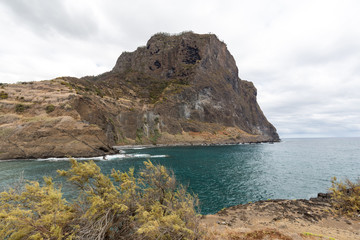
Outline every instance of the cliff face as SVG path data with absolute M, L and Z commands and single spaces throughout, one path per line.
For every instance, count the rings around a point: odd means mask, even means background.
M 213 128 L 216 124 L 220 127 L 236 127 L 252 135 L 257 135 L 260 141 L 275 141 L 279 140 L 276 130 L 266 119 L 256 101 L 257 90 L 251 82 L 240 80 L 238 76 L 238 70 L 234 59 L 227 49 L 225 44 L 214 35 L 201 35 L 190 33 L 186 33 L 178 36 L 169 36 L 162 34 L 155 35 L 147 43 L 145 47 L 138 48 L 135 52 L 121 54 L 112 72 L 120 75 L 131 76 L 139 81 L 138 85 L 143 85 L 145 89 L 150 89 L 149 95 L 150 103 L 155 103 L 150 112 L 161 117 L 160 130 L 174 134 L 185 132 L 197 132 L 206 131 L 209 123 Z
M 186 144 L 279 141 L 276 130 L 266 119 L 256 101 L 256 89 L 252 83 L 238 78 L 238 71 L 234 59 L 227 49 L 225 44 L 212 34 L 201 35 L 192 33 L 185 33 L 178 35 L 156 34 L 142 47 L 131 53 L 125 52 L 118 59 L 112 71 L 93 77 L 76 78 L 64 77 L 45 82 L 19 85 L 3 85 L 4 92 L 8 89 L 8 98 L 0 100 L 2 115 L 0 119 L 0 131 L 9 134 L 0 134 L 4 143 L 0 145 L 0 159 L 12 157 L 29 157 L 28 152 L 37 145 L 37 149 L 42 147 L 41 138 L 48 143 L 56 142 L 61 145 L 71 139 L 71 147 L 63 146 L 63 150 L 47 151 L 43 149 L 31 154 L 31 157 L 70 155 L 74 156 L 95 155 L 111 151 L 111 146 L 125 144 Z M 39 115 L 45 118 L 56 118 L 44 128 L 38 121 L 26 121 L 30 130 L 18 127 L 24 124 L 24 118 Z M 40 102 L 35 100 L 35 96 L 51 92 L 55 94 L 63 94 L 55 100 L 49 101 L 45 98 Z M 21 104 L 21 100 L 32 106 L 22 112 L 16 111 L 16 105 Z M 37 89 L 32 96 L 20 99 L 30 88 Z M 17 119 L 17 124 L 10 124 L 8 119 L 10 115 Z M 54 106 L 54 110 L 49 114 L 45 108 L 50 104 Z M 39 137 L 34 133 L 41 130 L 44 134 Z M 63 128 L 56 127 L 60 123 Z

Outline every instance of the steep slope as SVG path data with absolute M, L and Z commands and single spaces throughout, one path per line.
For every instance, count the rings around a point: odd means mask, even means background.
M 240 79 L 234 59 L 227 49 L 225 44 L 212 34 L 201 35 L 189 32 L 178 35 L 156 34 L 142 47 L 131 53 L 125 52 L 119 57 L 112 71 L 96 76 L 89 76 L 78 79 L 65 77 L 39 83 L 2 86 L 8 97 L 1 100 L 0 137 L 3 142 L 0 146 L 0 159 L 10 158 L 36 157 L 70 155 L 74 156 L 97 155 L 112 151 L 110 146 L 128 144 L 189 144 L 234 143 L 271 141 L 279 141 L 276 130 L 266 119 L 256 101 L 257 90 L 252 83 Z M 38 121 L 28 121 L 23 119 L 40 115 L 49 118 L 57 118 L 46 123 L 49 128 L 37 127 Z M 63 150 L 46 151 L 36 134 L 41 129 L 41 138 L 48 143 L 57 143 Z M 67 97 L 57 97 L 51 102 L 43 97 L 42 101 L 35 100 L 37 95 L 46 94 L 52 95 L 61 93 Z M 19 113 L 15 108 L 24 100 L 30 107 Z M 30 89 L 38 89 L 27 99 L 20 99 Z M 61 131 L 57 121 L 64 123 L 69 131 Z M 47 113 L 46 107 L 50 104 L 55 106 L 53 112 Z M 71 147 L 62 144 L 67 143 L 72 139 Z M 29 129 L 22 127 L 25 121 Z M 36 143 L 38 151 L 33 151 Z M 11 116 L 18 120 L 10 121 Z M 73 125 L 76 131 L 71 131 Z
M 103 130 L 98 126 L 84 121 L 73 107 L 79 96 L 70 89 L 63 80 L 56 80 L 18 84 L 5 85 L 1 85 L 1 92 L 6 93 L 8 97 L 0 99 L 0 159 L 33 158 L 75 156 L 92 156 L 114 152 L 108 144 L 108 140 Z

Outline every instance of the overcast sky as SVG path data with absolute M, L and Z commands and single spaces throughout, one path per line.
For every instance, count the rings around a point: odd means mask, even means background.
M 243 1 L 209 0 L 205 1 L 191 0 L 172 1 L 168 0 L 133 0 L 129 1 L 103 0 L 0 0 L 0 82 L 7 83 L 50 79 L 61 76 L 76 76 L 95 75 L 111 70 L 122 51 L 133 51 L 139 46 L 143 46 L 152 35 L 158 32 L 178 33 L 189 29 L 197 33 L 214 33 L 226 43 L 237 63 L 240 78 L 254 82 L 258 90 L 258 101 L 267 118 L 276 127 L 281 138 L 294 137 L 360 137 L 360 1 L 354 0 L 293 0 L 263 0 Z

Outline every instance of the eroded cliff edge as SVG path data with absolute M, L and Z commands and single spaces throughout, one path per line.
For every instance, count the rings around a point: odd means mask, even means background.
M 122 53 L 112 71 L 96 76 L 89 76 L 81 78 L 63 77 L 47 81 L 16 84 L 2 84 L 0 103 L 0 159 L 72 156 L 91 156 L 112 153 L 112 146 L 134 144 L 181 144 L 267 142 L 279 141 L 279 137 L 273 125 L 267 121 L 256 101 L 257 90 L 251 82 L 240 79 L 234 58 L 227 49 L 226 45 L 213 34 L 196 34 L 189 32 L 178 35 L 155 34 L 144 47 L 140 47 L 135 51 Z

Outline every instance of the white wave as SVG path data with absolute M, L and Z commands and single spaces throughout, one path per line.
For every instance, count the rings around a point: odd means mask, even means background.
M 159 155 L 141 154 L 116 154 L 114 155 L 106 155 L 104 159 L 100 159 L 103 160 L 112 160 L 121 159 L 128 158 L 126 159 L 137 158 L 159 158 L 170 157 L 167 155 Z
M 104 156 L 101 160 L 112 160 L 126 158 L 127 156 L 127 154 L 125 154 L 121 153 L 121 154 L 108 155 Z
M 149 154 L 127 154 L 130 156 L 134 158 L 149 158 L 152 156 Z
M 131 154 L 121 153 L 119 154 L 110 155 L 94 157 L 73 158 L 76 159 L 78 161 L 86 161 L 90 160 L 99 161 L 108 161 L 122 159 L 141 158 L 159 158 L 170 157 L 167 155 L 160 155 L 140 154 Z M 34 161 L 47 161 L 51 162 L 62 161 L 69 161 L 69 158 L 45 158 L 41 159 L 37 159 Z
M 149 158 L 162 158 L 169 157 L 169 155 L 153 155 Z
M 93 157 L 85 158 L 76 158 L 74 159 L 82 161 L 85 160 L 83 161 L 92 160 L 98 161 L 103 159 L 103 157 L 101 156 L 97 157 Z
M 50 162 L 59 161 L 67 161 L 70 159 L 68 158 L 44 158 L 42 159 L 37 159 L 34 161 L 52 161 Z

